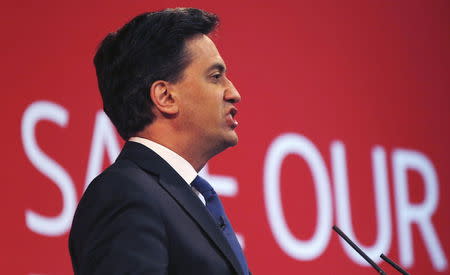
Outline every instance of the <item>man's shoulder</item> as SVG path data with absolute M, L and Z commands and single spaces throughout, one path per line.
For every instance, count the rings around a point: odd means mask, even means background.
M 74 218 L 74 225 L 79 224 L 81 220 L 85 223 L 95 223 L 95 220 L 101 219 L 104 214 L 121 210 L 126 208 L 131 205 L 142 207 L 159 208 L 161 197 L 165 197 L 165 192 L 159 184 L 159 180 L 157 175 L 153 175 L 142 169 L 130 160 L 118 160 L 106 169 L 93 180 L 83 194 L 76 211 Z
M 143 177 L 152 177 L 152 175 L 145 171 L 134 162 L 132 160 L 124 159 L 118 159 L 112 164 L 108 167 L 93 180 L 92 183 L 99 182 L 107 181 L 114 182 L 115 179 L 119 179 L 123 180 L 134 181 Z
M 157 175 L 154 175 L 142 169 L 131 160 L 123 159 L 117 161 L 106 169 L 93 180 L 85 191 L 79 203 L 74 216 L 69 239 L 70 252 L 75 262 L 76 261 L 86 260 L 86 252 L 90 253 L 98 243 L 95 241 L 103 238 L 109 234 L 113 234 L 114 230 L 121 230 L 122 223 L 131 223 L 139 221 L 139 217 L 143 216 L 150 217 L 153 222 L 163 221 L 154 217 L 159 217 L 161 212 L 161 204 L 162 198 L 166 196 L 165 192 L 159 184 Z
M 85 193 L 112 193 L 117 194 L 118 192 L 122 194 L 125 193 L 140 191 L 139 189 L 145 188 L 149 188 L 156 183 L 157 183 L 158 179 L 157 175 L 152 174 L 144 170 L 131 160 L 123 159 L 118 160 L 93 179 L 89 185 Z

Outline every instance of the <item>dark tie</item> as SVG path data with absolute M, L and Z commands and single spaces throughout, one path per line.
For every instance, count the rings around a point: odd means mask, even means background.
M 197 176 L 194 180 L 191 185 L 202 194 L 205 199 L 206 203 L 206 207 L 222 231 L 232 249 L 237 257 L 244 272 L 244 274 L 249 274 L 247 264 L 243 252 L 239 243 L 237 239 L 234 231 L 225 213 L 224 209 L 220 200 L 218 196 L 210 184 L 204 179 L 199 176 Z

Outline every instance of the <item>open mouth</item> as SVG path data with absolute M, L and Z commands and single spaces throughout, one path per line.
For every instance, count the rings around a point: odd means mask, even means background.
M 233 107 L 229 112 L 227 116 L 227 122 L 229 126 L 233 129 L 237 127 L 238 125 L 238 123 L 234 118 L 238 111 L 237 109 Z
M 231 116 L 234 118 L 234 117 L 237 113 L 238 112 L 236 108 L 232 108 L 230 111 Z

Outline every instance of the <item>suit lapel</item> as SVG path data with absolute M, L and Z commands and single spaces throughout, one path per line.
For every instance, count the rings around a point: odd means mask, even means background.
M 159 175 L 159 183 L 187 213 L 203 230 L 206 234 L 216 245 L 226 258 L 232 265 L 238 274 L 242 274 L 239 262 L 226 239 L 216 224 L 206 208 L 181 177 L 174 169 L 157 154 L 145 146 L 141 144 L 133 142 L 127 142 L 118 158 L 128 159 L 134 162 L 143 169 L 153 174 Z
M 174 184 L 161 178 L 160 182 L 165 188 L 179 204 L 197 223 L 214 242 L 227 259 L 229 260 L 236 271 L 240 274 L 242 273 L 238 260 L 235 255 L 224 236 L 204 205 L 188 187 L 185 182 L 177 182 Z M 180 185 L 186 188 L 179 188 Z

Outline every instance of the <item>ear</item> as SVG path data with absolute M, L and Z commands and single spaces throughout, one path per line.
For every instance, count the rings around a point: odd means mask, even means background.
M 169 88 L 169 84 L 167 81 L 159 80 L 154 82 L 150 88 L 150 96 L 153 102 L 155 107 L 162 113 L 166 115 L 174 115 L 178 113 L 178 106 L 176 101 Z

